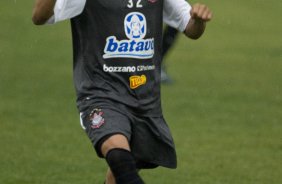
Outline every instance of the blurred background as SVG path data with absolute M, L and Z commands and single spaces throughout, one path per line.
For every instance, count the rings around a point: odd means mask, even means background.
M 178 168 L 174 170 L 162 169 L 140 171 L 147 184 L 282 184 L 282 39 L 282 30 L 281 19 L 282 1 L 272 0 L 231 0 L 223 1 L 201 0 L 214 11 L 214 18 L 208 25 L 205 35 L 199 40 L 193 41 L 181 36 L 167 58 L 167 69 L 174 80 L 173 85 L 162 85 L 163 110 L 175 140 L 178 156 Z M 97 158 L 88 138 L 80 127 L 78 114 L 75 103 L 75 95 L 72 80 L 72 54 L 70 26 L 68 21 L 52 26 L 35 27 L 30 20 L 34 1 L 12 0 L 1 0 L 0 5 L 0 184 L 98 184 L 103 183 L 106 166 L 103 160 Z

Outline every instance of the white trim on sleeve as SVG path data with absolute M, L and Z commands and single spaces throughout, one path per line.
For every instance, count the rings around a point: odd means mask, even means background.
M 86 3 L 86 0 L 57 0 L 54 9 L 54 14 L 47 22 L 47 24 L 52 24 L 65 20 L 70 19 L 82 13 Z
M 175 28 L 182 32 L 184 31 L 191 17 L 190 15 L 191 5 L 187 2 L 184 0 L 164 0 L 163 19 L 164 22 L 170 26 Z

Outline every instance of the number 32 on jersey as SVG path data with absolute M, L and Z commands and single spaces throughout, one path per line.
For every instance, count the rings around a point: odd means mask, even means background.
M 136 6 L 136 8 L 142 8 L 143 6 L 141 3 L 142 0 L 137 0 L 136 3 L 136 5 L 134 1 L 135 0 L 128 0 L 128 2 L 127 7 L 130 8 L 134 8 L 132 7 Z

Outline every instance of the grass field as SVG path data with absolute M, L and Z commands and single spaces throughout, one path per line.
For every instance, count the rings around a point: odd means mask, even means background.
M 141 171 L 146 183 L 154 184 L 282 184 L 282 27 L 281 20 L 282 1 L 268 0 L 251 0 L 247 1 L 239 0 L 222 1 L 203 0 L 214 12 L 214 20 L 209 24 L 206 34 L 199 41 L 191 41 L 183 37 L 179 38 L 178 43 L 167 59 L 168 70 L 175 80 L 175 84 L 162 87 L 163 105 L 165 116 L 170 126 L 176 142 L 178 157 L 178 169 L 172 170 L 161 168 L 154 170 Z M 54 26 L 36 27 L 31 24 L 31 12 L 33 1 L 1 0 L 0 7 L 0 184 L 99 184 L 103 183 L 106 166 L 102 160 L 97 159 L 88 139 L 80 127 L 78 114 L 75 105 L 75 96 L 72 81 L 72 59 L 71 38 L 68 21 Z

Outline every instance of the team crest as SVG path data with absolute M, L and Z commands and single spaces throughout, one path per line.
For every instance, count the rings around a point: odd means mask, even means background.
M 103 111 L 102 113 L 101 109 L 94 109 L 90 114 L 91 128 L 96 129 L 101 127 L 105 122 L 104 118 L 103 117 Z

